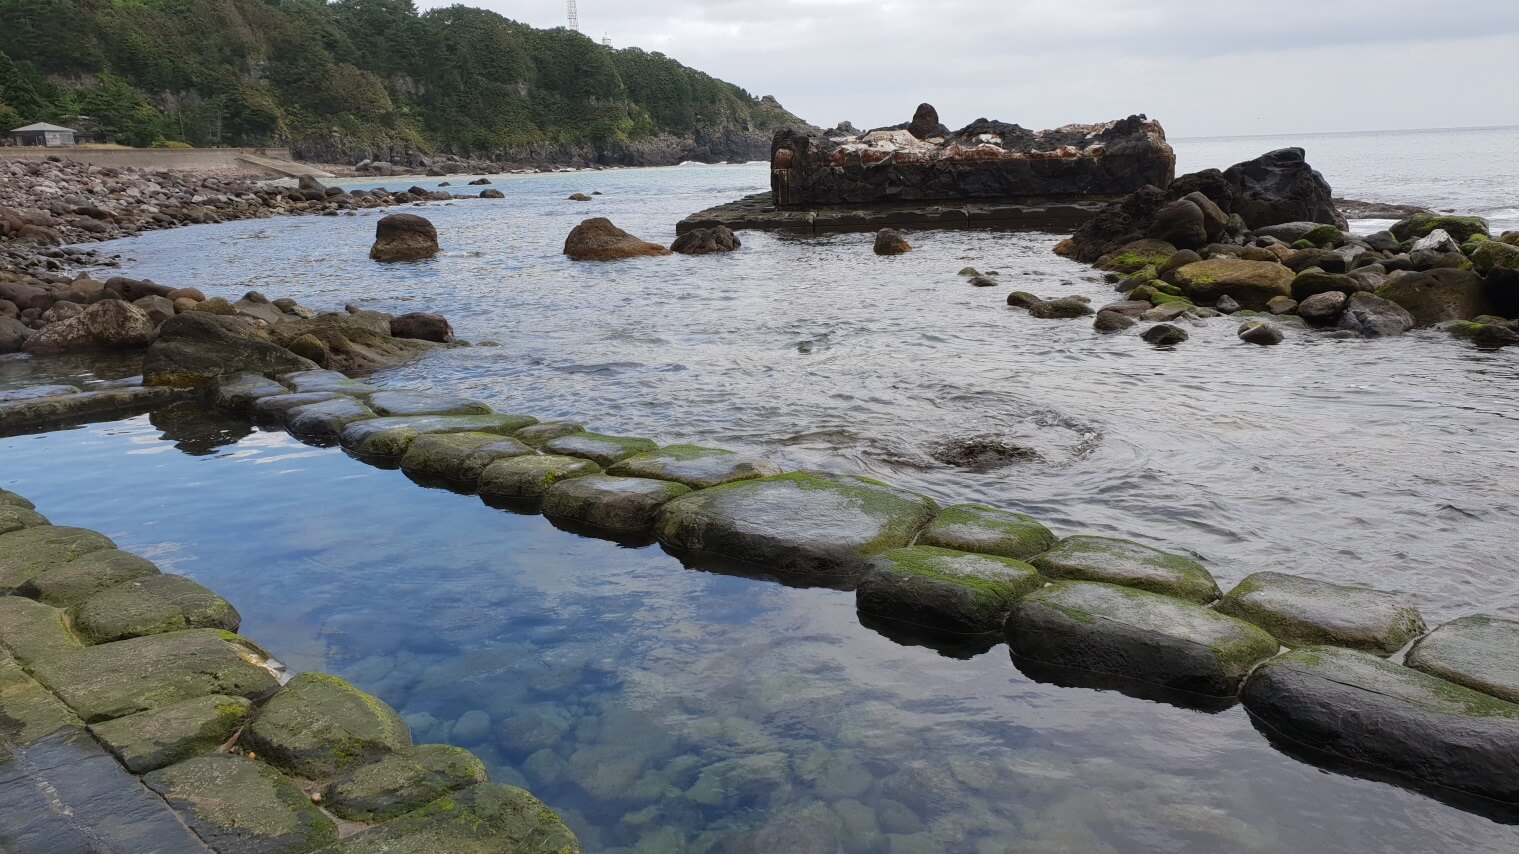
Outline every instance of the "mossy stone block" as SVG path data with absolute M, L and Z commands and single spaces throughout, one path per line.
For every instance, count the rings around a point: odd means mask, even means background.
M 24 665 L 54 655 L 71 653 L 82 648 L 80 641 L 69 629 L 64 611 L 35 601 L 17 596 L 0 597 L 0 644 Z
M 287 413 L 291 410 L 304 406 L 341 399 L 352 399 L 334 392 L 306 392 L 302 393 L 280 393 L 256 399 L 253 404 L 252 411 L 255 417 L 269 420 L 282 421 Z
M 1012 558 L 962 552 L 927 545 L 889 551 L 872 559 L 856 590 L 857 609 L 863 613 L 943 632 L 977 634 L 1001 631 L 1007 614 L 1019 598 L 1042 586 L 1043 580 L 1032 566 Z
M 292 679 L 262 707 L 242 737 L 242 744 L 263 759 L 290 773 L 314 780 L 329 780 L 350 769 L 367 763 L 384 755 L 411 746 L 411 730 L 397 712 L 383 702 L 334 676 L 305 672 Z
M 201 755 L 212 753 L 234 736 L 249 714 L 252 704 L 247 698 L 223 695 L 209 695 L 188 700 L 158 709 L 95 724 L 89 729 L 132 773 L 143 774 Z
M 71 561 L 38 572 L 17 589 L 16 593 L 59 608 L 68 608 L 102 591 L 127 581 L 159 574 L 158 568 L 149 561 L 136 555 L 116 549 L 104 549 L 83 555 Z
M 672 445 L 632 456 L 610 467 L 607 473 L 620 476 L 658 479 L 680 483 L 693 489 L 704 489 L 728 483 L 779 474 L 779 466 L 759 458 L 727 450 L 688 445 Z
M 534 424 L 536 420 L 529 416 L 497 414 L 454 416 L 414 416 L 377 418 L 348 425 L 341 434 L 341 443 L 343 447 L 362 457 L 381 459 L 401 459 L 418 436 L 471 432 L 477 432 L 508 435 L 526 426 Z
M 25 509 L 34 510 L 35 506 L 31 501 L 16 493 L 4 490 L 0 490 L 0 506 L 4 506 L 19 507 Z
M 73 527 L 36 526 L 0 535 L 0 595 L 13 594 L 22 585 L 40 572 L 63 564 L 95 551 L 115 548 L 115 542 L 96 532 Z
M 323 439 L 337 439 L 345 427 L 351 423 L 375 418 L 376 414 L 364 403 L 354 398 L 338 397 L 331 400 L 304 405 L 286 411 L 284 420 L 287 428 L 293 435 Z
M 515 457 L 493 462 L 482 471 L 478 487 L 479 495 L 489 498 L 512 499 L 541 499 L 557 482 L 600 473 L 602 467 L 589 460 L 571 456 L 541 455 Z
M 13 505 L 0 505 L 0 535 L 6 534 L 33 527 L 46 526 L 50 524 L 46 518 L 33 510 Z
M 323 792 L 323 803 L 335 816 L 354 821 L 377 822 L 398 816 L 423 806 L 451 792 L 486 782 L 488 778 L 484 763 L 467 750 L 455 746 L 432 744 L 409 748 L 354 769 L 329 785 Z
M 427 805 L 344 839 L 333 850 L 339 854 L 436 854 L 443 851 L 452 854 L 579 854 L 582 848 L 572 832 L 555 813 L 524 789 L 484 782 L 439 799 Z
M 691 491 L 689 487 L 675 482 L 643 478 L 590 475 L 559 482 L 550 487 L 544 497 L 543 511 L 545 515 L 609 531 L 646 531 L 653 526 L 659 508 L 671 500 Z
M 365 396 L 380 391 L 378 387 L 352 379 L 340 372 L 328 370 L 310 370 L 283 374 L 278 377 L 279 381 L 289 386 L 297 393 L 335 392 L 346 395 Z
M 491 406 L 479 401 L 458 396 L 403 390 L 373 392 L 368 398 L 369 405 L 379 416 L 464 415 L 491 414 Z
M 578 423 L 566 421 L 554 421 L 531 425 L 515 431 L 513 435 L 520 440 L 533 447 L 539 447 L 547 441 L 564 436 L 585 432 L 584 426 Z
M 1029 516 L 977 504 L 961 504 L 945 508 L 919 535 L 917 544 L 994 555 L 1022 560 L 1047 551 L 1057 540 L 1050 530 Z
M 52 693 L 25 672 L 17 661 L 8 653 L 0 651 L 0 743 L 23 747 L 62 729 L 81 726 L 82 722 L 75 713 Z
M 411 443 L 401 461 L 401 468 L 409 474 L 444 478 L 463 483 L 476 484 L 484 469 L 495 460 L 535 454 L 535 450 L 517 439 L 493 433 L 477 432 L 418 435 Z
M 1473 615 L 1444 624 L 1417 642 L 1406 658 L 1406 666 L 1519 705 L 1519 622 L 1482 615 Z
M 144 776 L 143 782 L 163 796 L 198 836 L 217 851 L 256 854 L 279 854 L 314 851 L 338 841 L 338 831 L 335 823 L 314 806 L 297 784 L 267 764 L 233 755 L 212 755 L 192 758 Z
M 241 621 L 240 615 L 227 600 L 191 579 L 171 574 L 159 574 L 133 579 L 101 591 L 71 607 L 68 614 L 76 631 L 86 642 L 96 644 L 187 629 L 215 628 L 235 632 Z
M 286 386 L 261 374 L 253 373 L 240 373 L 223 377 L 216 382 L 212 400 L 218 407 L 239 412 L 251 411 L 256 401 L 262 398 L 285 394 L 290 391 Z
M 1158 593 L 1201 604 L 1217 599 L 1220 591 L 1214 578 L 1201 564 L 1183 556 L 1169 553 L 1127 540 L 1092 536 L 1073 536 L 1061 540 L 1047 551 L 1032 558 L 1028 561 L 1047 577 L 1118 584 Z
M 647 438 L 618 436 L 587 432 L 580 432 L 557 437 L 544 442 L 541 447 L 545 453 L 588 459 L 605 468 L 639 453 L 654 450 L 658 445 Z
M 1391 655 L 1427 629 L 1417 609 L 1393 594 L 1268 571 L 1255 573 L 1245 578 L 1216 605 L 1217 610 L 1261 626 L 1288 647 L 1329 644 L 1383 655 Z

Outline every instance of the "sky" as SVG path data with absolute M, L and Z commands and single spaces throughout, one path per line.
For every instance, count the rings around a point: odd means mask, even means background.
M 1143 112 L 1159 120 L 1173 137 L 1519 125 L 1519 0 L 1472 0 L 1447 6 L 1422 0 L 798 0 L 578 0 L 581 31 L 595 39 L 660 52 L 759 95 L 772 94 L 791 111 L 824 128 L 847 119 L 862 129 L 908 121 L 919 102 L 933 103 L 945 124 L 957 128 L 979 117 L 1015 122 L 1032 129 L 1112 119 Z M 538 27 L 563 26 L 567 18 L 565 0 L 460 0 Z M 450 4 L 420 0 L 421 9 Z

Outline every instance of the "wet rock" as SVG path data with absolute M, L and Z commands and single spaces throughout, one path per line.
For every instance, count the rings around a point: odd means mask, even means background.
M 93 644 L 195 628 L 211 628 L 235 631 L 240 626 L 241 616 L 225 599 L 199 584 L 183 576 L 168 574 L 153 574 L 127 581 L 99 592 L 73 606 L 68 613 L 72 625 L 82 639 Z
M 1092 315 L 1094 312 L 1086 300 L 1078 297 L 1066 297 L 1057 299 L 1041 301 L 1029 307 L 1029 316 L 1044 319 L 1068 319 Z
M 0 424 L 12 431 L 41 426 L 54 427 L 81 421 L 102 420 L 103 416 L 147 411 L 160 404 L 183 398 L 185 394 L 176 389 L 121 386 L 76 394 L 0 403 Z
M 382 262 L 413 261 L 431 258 L 440 250 L 436 229 L 429 220 L 413 214 L 388 214 L 377 222 L 374 242 L 369 252 L 371 259 Z
M 290 773 L 313 780 L 329 780 L 350 769 L 411 746 L 411 732 L 402 718 L 386 704 L 337 678 L 323 674 L 303 673 L 292 679 L 262 707 L 242 737 L 242 744 L 270 763 Z
M 1417 610 L 1398 596 L 1374 590 L 1340 585 L 1274 572 L 1258 572 L 1247 577 L 1216 605 L 1218 611 L 1244 619 L 1265 629 L 1287 646 L 1331 644 L 1387 656 L 1391 654 L 1425 631 L 1425 623 Z
M 1458 338 L 1470 340 L 1476 347 L 1494 349 L 1501 347 L 1519 345 L 1519 328 L 1512 324 L 1490 323 L 1482 323 L 1466 321 L 1455 321 L 1441 325 L 1441 328 Z
M 1208 227 L 1202 208 L 1189 199 L 1183 198 L 1167 203 L 1156 212 L 1154 223 L 1151 228 L 1151 236 L 1163 240 L 1183 249 L 1198 249 L 1211 242 Z
M 1427 326 L 1453 320 L 1470 320 L 1480 315 L 1493 313 L 1487 297 L 1483 278 L 1470 271 L 1447 268 L 1400 274 L 1391 278 L 1377 291 L 1376 295 L 1393 302 L 1407 310 L 1412 317 L 1416 326 Z
M 975 287 L 995 287 L 1001 283 L 994 278 L 980 275 L 976 275 L 968 278 L 968 283 Z
M 1512 703 L 1519 703 L 1519 622 L 1474 614 L 1445 624 L 1417 642 L 1406 657 L 1406 666 Z
M 1277 641 L 1251 624 L 1171 597 L 1115 585 L 1086 582 L 1057 582 L 1023 598 L 1014 607 L 1006 623 L 1008 642 L 1014 654 L 1041 662 L 1111 674 L 1206 696 L 1232 696 L 1251 669 L 1277 652 Z
M 1232 314 L 1242 309 L 1239 302 L 1232 297 L 1226 295 L 1219 298 L 1215 303 L 1215 309 L 1224 314 Z
M 35 505 L 27 499 L 15 493 L 0 489 L 0 506 L 17 507 L 30 510 L 35 510 Z
M 247 698 L 222 695 L 211 695 L 184 701 L 158 709 L 91 725 L 90 731 L 133 773 L 144 774 L 198 756 L 212 753 L 233 737 L 246 719 L 251 709 L 251 703 Z
M 491 407 L 484 403 L 463 397 L 410 391 L 379 391 L 368 396 L 368 404 L 378 416 L 464 415 L 491 414 Z
M 1168 324 L 1159 324 L 1146 330 L 1141 336 L 1144 341 L 1158 347 L 1169 347 L 1187 341 L 1189 336 L 1186 331 L 1178 327 Z
M 857 609 L 863 613 L 937 631 L 972 634 L 998 632 L 1015 601 L 1044 583 L 1032 566 L 1010 558 L 973 554 L 925 545 L 889 551 L 872 559 L 856 590 Z
M 158 330 L 158 338 L 148 349 L 143 370 L 145 384 L 184 387 L 206 386 L 221 376 L 240 373 L 277 374 L 317 368 L 314 363 L 278 345 L 249 318 L 227 317 L 196 311 L 179 314 L 165 322 Z
M 899 255 L 911 251 L 912 247 L 896 229 L 882 229 L 875 235 L 873 250 L 875 254 L 883 256 Z
M 0 701 L 5 711 L 4 750 L 0 750 L 0 774 L 9 774 L 8 761 L 16 748 L 28 746 L 61 730 L 78 731 L 83 724 L 74 713 L 39 683 L 30 677 L 16 660 L 7 652 L 0 648 Z M 0 803 L 4 800 L 6 792 L 11 786 L 0 786 Z
M 583 193 L 577 192 L 567 197 L 567 200 L 583 202 L 588 202 L 593 201 L 592 197 Z
M 584 426 L 578 423 L 563 421 L 536 423 L 513 432 L 514 437 L 533 447 L 537 447 L 554 438 L 585 432 Z
M 1350 296 L 1337 324 L 1339 329 L 1349 331 L 1367 338 L 1391 337 L 1402 335 L 1414 326 L 1414 317 L 1401 306 L 1385 298 L 1369 293 L 1355 293 Z
M 1298 306 L 1298 302 L 1290 297 L 1284 296 L 1278 296 L 1272 298 L 1268 301 L 1266 309 L 1269 314 L 1276 315 L 1285 315 L 1292 314 Z
M 1294 277 L 1292 271 L 1283 265 L 1262 261 L 1251 261 L 1228 258 L 1214 258 L 1179 268 L 1172 275 L 1173 282 L 1185 296 L 1195 303 L 1213 302 L 1224 296 L 1229 296 L 1245 309 L 1264 310 L 1271 298 L 1278 296 L 1290 296 Z
M 212 694 L 223 694 L 258 699 L 272 692 L 278 684 L 272 672 L 260 663 L 252 648 L 235 635 L 212 629 L 196 629 L 103 644 L 48 658 L 33 664 L 33 675 L 75 710 L 87 724 L 165 707 L 181 701 Z
M 534 450 L 516 439 L 498 434 L 478 432 L 461 432 L 444 434 L 418 435 L 411 443 L 401 461 L 401 468 L 409 474 L 443 478 L 472 485 L 478 481 L 484 468 L 497 460 L 535 454 Z
M 1008 295 L 1006 301 L 1009 306 L 1020 308 L 1029 309 L 1043 302 L 1043 299 L 1033 294 L 1022 291 L 1014 291 Z
M 717 557 L 783 572 L 819 578 L 838 578 L 858 576 L 871 556 L 908 545 L 915 533 L 932 518 L 937 509 L 933 500 L 862 478 L 813 473 L 792 473 L 714 487 L 677 498 L 663 507 L 657 525 L 657 537 L 669 547 L 690 554 Z
M 218 755 L 195 757 L 147 775 L 143 782 L 164 797 L 198 836 L 219 851 L 235 851 L 262 854 L 316 850 L 337 841 L 338 831 L 334 822 L 317 809 L 295 783 L 266 764 L 236 756 Z
M 261 398 L 284 394 L 289 391 L 285 386 L 260 374 L 252 373 L 241 373 L 222 377 L 215 382 L 215 389 L 212 399 L 217 406 L 237 412 L 251 412 L 255 401 Z
M 1334 326 L 1338 321 L 1345 308 L 1349 298 L 1347 294 L 1336 290 L 1315 294 L 1304 299 L 1298 306 L 1297 314 L 1310 324 L 1318 326 Z
M 1414 240 L 1425 237 L 1437 230 L 1443 230 L 1458 243 L 1469 242 L 1475 235 L 1491 236 L 1487 222 L 1481 217 L 1446 215 L 1422 212 L 1400 221 L 1390 228 L 1391 234 L 1400 241 Z
M 501 190 L 495 189 L 488 189 L 480 192 L 479 198 L 484 199 L 504 199 L 505 195 Z
M 337 440 L 345 427 L 353 422 L 376 418 L 376 413 L 360 401 L 347 397 L 340 396 L 329 400 L 300 406 L 287 410 L 285 414 L 285 424 L 291 433 L 300 437 L 327 440 Z
M 734 806 L 753 801 L 782 786 L 788 778 L 790 765 L 787 756 L 782 753 L 767 753 L 722 760 L 705 767 L 685 794 L 688 800 L 704 806 Z
M 948 136 L 947 130 L 940 121 L 937 111 L 931 104 L 921 103 L 915 111 L 913 118 L 905 129 L 916 139 L 924 140 L 937 136 Z
M 339 854 L 369 854 L 382 851 L 394 854 L 426 854 L 445 851 L 454 854 L 496 854 L 507 851 L 517 854 L 580 854 L 580 844 L 558 816 L 523 789 L 484 782 L 439 799 L 427 805 L 341 840 L 333 850 Z
M 609 475 L 640 478 L 651 478 L 679 483 L 694 489 L 703 489 L 732 482 L 779 474 L 779 467 L 766 460 L 726 450 L 688 445 L 673 445 L 634 455 L 612 465 L 606 470 Z
M 61 654 L 69 654 L 82 648 L 80 642 L 70 630 L 63 611 L 28 599 L 13 596 L 0 598 L 0 645 L 22 664 L 30 664 L 37 660 Z
M 655 450 L 658 446 L 653 441 L 645 438 L 616 436 L 587 432 L 577 432 L 554 438 L 544 442 L 540 446 L 545 453 L 566 456 L 581 457 L 592 461 L 603 467 L 610 466 L 638 454 Z
M 1096 266 L 1102 270 L 1127 274 L 1133 273 L 1148 267 L 1160 268 L 1179 252 L 1176 246 L 1165 241 L 1153 239 L 1134 240 L 1125 244 L 1115 251 L 1104 256 L 1096 262 Z
M 1330 186 L 1324 178 L 1306 162 L 1304 149 L 1284 148 L 1229 167 L 1222 175 L 1231 188 L 1228 212 L 1238 215 L 1252 228 L 1297 221 L 1310 221 L 1331 224 L 1343 229 L 1348 225 L 1336 207 Z
M 1209 603 L 1220 596 L 1217 583 L 1202 565 L 1190 559 L 1127 540 L 1092 536 L 1073 536 L 1061 540 L 1047 551 L 1029 559 L 1029 563 L 1047 577 L 1116 584 L 1149 591 L 1201 604 Z
M 0 595 L 14 593 L 22 585 L 41 572 L 69 562 L 92 552 L 115 548 L 114 542 L 102 535 L 85 529 L 48 526 L 35 526 L 0 535 Z
M 1240 695 L 1254 719 L 1276 733 L 1301 744 L 1351 760 L 1374 764 L 1432 783 L 1507 802 L 1519 801 L 1519 706 L 1365 653 L 1336 647 L 1303 647 L 1271 660 L 1255 670 Z
M 677 237 L 669 249 L 680 254 L 696 255 L 715 254 L 735 251 L 743 246 L 740 240 L 726 225 L 717 225 L 710 228 L 697 228 Z
M 539 500 L 559 481 L 601 473 L 601 467 L 590 460 L 567 456 L 543 455 L 539 456 L 524 456 L 495 461 L 483 469 L 477 490 L 482 497 L 513 500 Z
M 1519 271 L 1519 245 L 1512 245 L 1496 240 L 1489 240 L 1479 244 L 1471 254 L 1471 261 L 1476 272 L 1485 275 L 1495 268 L 1502 268 Z
M 23 350 L 26 340 L 34 334 L 33 330 L 13 317 L 0 315 L 0 354 L 7 354 L 19 352 Z
M 1049 529 L 1029 516 L 977 504 L 961 504 L 945 508 L 919 534 L 916 541 L 919 545 L 933 546 L 960 551 L 987 554 L 1023 560 L 1047 551 L 1057 540 Z
M 132 554 L 115 549 L 104 549 L 86 554 L 70 561 L 37 571 L 16 589 L 16 593 L 59 608 L 67 608 L 106 589 L 131 580 L 158 574 L 159 570 L 151 562 Z
M 0 535 L 14 532 L 27 528 L 49 525 L 48 520 L 40 514 L 35 511 L 16 506 L 0 505 Z
M 1039 459 L 1035 451 L 993 434 L 982 434 L 973 436 L 946 439 L 929 447 L 929 455 L 935 460 L 943 464 L 981 472 L 996 470 L 1022 462 Z
M 301 392 L 299 393 L 282 393 L 255 399 L 252 408 L 254 418 L 264 422 L 277 422 L 282 423 L 289 412 L 300 407 L 340 399 L 352 399 L 334 392 Z
M 691 491 L 688 486 L 670 481 L 593 474 L 556 483 L 544 494 L 543 511 L 545 515 L 608 531 L 642 531 L 652 528 L 659 509 L 669 501 Z
M 1198 308 L 1189 302 L 1178 301 L 1176 302 L 1167 302 L 1145 312 L 1139 316 L 1140 321 L 1152 322 L 1160 321 L 1165 322 L 1176 320 L 1193 314 Z
M 366 396 L 382 390 L 377 387 L 351 378 L 339 371 L 331 370 L 314 370 L 287 373 L 280 376 L 279 380 L 298 393 L 304 394 L 325 392 L 353 396 Z
M 608 261 L 639 257 L 670 255 L 670 250 L 660 245 L 640 240 L 617 227 L 608 219 L 599 217 L 585 220 L 570 233 L 564 247 L 564 254 L 576 261 Z
M 403 364 L 442 346 L 433 342 L 419 339 L 393 337 L 390 332 L 390 315 L 356 309 L 347 313 L 326 313 L 309 320 L 290 318 L 273 331 L 276 342 L 288 348 L 296 340 L 308 335 L 319 340 L 329 355 L 325 364 L 330 369 L 347 373 L 367 373 Z
M 393 337 L 425 340 L 440 343 L 451 343 L 454 339 L 454 331 L 445 317 L 439 314 L 417 312 L 398 316 L 390 320 L 390 332 Z
M 23 346 L 24 351 L 36 355 L 138 349 L 148 346 L 155 339 L 156 325 L 143 310 L 121 300 L 104 300 L 90 306 L 71 318 L 47 325 L 35 334 L 27 338 Z
M 398 816 L 423 806 L 451 792 L 488 781 L 486 768 L 480 760 L 464 749 L 447 745 L 433 744 L 409 748 L 353 770 L 328 786 L 323 793 L 323 805 L 336 816 L 352 821 L 377 822 Z
M 1238 327 L 1237 336 L 1244 342 L 1264 346 L 1268 346 L 1281 343 L 1284 337 L 1279 328 L 1263 321 L 1247 321 Z
M 341 445 L 359 456 L 377 459 L 402 459 L 413 442 L 419 436 L 470 432 L 499 434 L 503 437 L 536 423 L 533 417 L 502 414 L 485 415 L 388 417 L 356 422 L 345 427 L 341 436 Z

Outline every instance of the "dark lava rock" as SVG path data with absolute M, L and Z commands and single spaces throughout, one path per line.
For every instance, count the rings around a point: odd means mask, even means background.
M 1281 343 L 1284 337 L 1280 329 L 1271 324 L 1261 321 L 1248 321 L 1239 327 L 1237 334 L 1242 341 L 1258 345 L 1267 346 Z
M 609 261 L 630 258 L 669 255 L 671 251 L 662 246 L 638 239 L 614 225 L 610 220 L 601 217 L 585 220 L 572 231 L 565 241 L 564 254 L 577 261 Z
M 731 252 L 741 248 L 742 243 L 729 227 L 722 225 L 717 225 L 710 228 L 697 228 L 677 237 L 670 247 L 673 252 L 692 255 L 713 254 Z
M 1145 331 L 1141 336 L 1144 341 L 1158 347 L 1171 346 L 1184 342 L 1189 337 L 1185 330 L 1170 324 L 1158 324 Z
M 1310 221 L 1334 225 L 1341 229 L 1347 228 L 1347 221 L 1335 206 L 1331 189 L 1323 177 L 1306 162 L 1304 149 L 1299 148 L 1285 148 L 1270 152 L 1256 159 L 1237 164 L 1224 171 L 1224 176 L 1233 189 L 1233 195 L 1227 208 L 1231 213 L 1239 214 L 1251 228 L 1295 221 Z
M 910 251 L 912 247 L 896 229 L 882 229 L 875 235 L 873 250 L 875 254 L 885 256 L 902 254 Z
M 431 222 L 420 216 L 412 214 L 388 214 L 377 221 L 375 240 L 370 250 L 370 258 L 380 262 L 414 261 L 433 257 L 439 250 L 436 229 Z
M 1151 236 L 1171 243 L 1179 248 L 1188 249 L 1200 248 L 1210 242 L 1207 226 L 1202 209 L 1195 203 L 1187 199 L 1178 199 L 1167 204 L 1155 213 L 1155 221 L 1150 231 Z
M 417 312 L 394 317 L 390 322 L 390 332 L 393 337 L 425 340 L 440 343 L 451 343 L 454 338 L 454 332 L 448 321 L 441 314 Z
M 908 132 L 918 139 L 927 139 L 931 137 L 948 135 L 947 129 L 941 124 L 939 116 L 935 108 L 927 103 L 921 103 L 915 111 L 912 121 L 907 126 Z

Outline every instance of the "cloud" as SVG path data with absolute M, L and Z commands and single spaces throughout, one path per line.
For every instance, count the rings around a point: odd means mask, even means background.
M 1143 112 L 1161 120 L 1174 136 L 1519 124 L 1519 100 L 1494 97 L 1486 81 L 1511 81 L 1519 48 L 1519 4 L 1510 0 L 1474 0 L 1457 10 L 1431 7 L 1422 0 L 1232 0 L 1080 0 L 711 0 L 698 4 L 660 0 L 578 0 L 582 31 L 594 38 L 660 52 L 759 94 L 772 94 L 801 116 L 825 126 L 847 119 L 862 127 L 904 122 L 921 100 L 935 103 L 946 123 L 956 127 L 982 115 L 1042 128 Z M 475 0 L 481 5 L 537 27 L 564 25 L 563 0 Z

